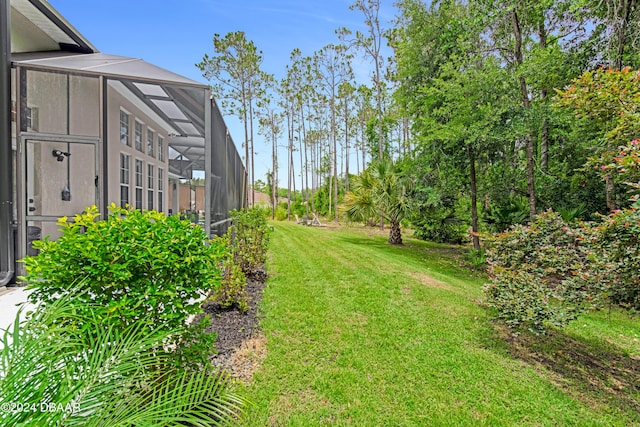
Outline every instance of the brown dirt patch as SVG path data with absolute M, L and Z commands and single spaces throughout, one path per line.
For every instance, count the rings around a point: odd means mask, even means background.
M 252 381 L 255 370 L 260 367 L 263 360 L 266 356 L 266 337 L 261 333 L 256 334 L 258 335 L 242 342 L 241 346 L 229 357 L 229 364 L 233 376 L 246 384 Z
M 422 273 L 410 273 L 412 277 L 413 277 L 420 281 L 424 285 L 428 287 L 446 290 L 451 291 L 458 291 L 455 287 L 440 281 L 426 274 Z

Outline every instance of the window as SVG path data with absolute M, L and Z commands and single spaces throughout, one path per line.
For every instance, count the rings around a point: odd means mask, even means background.
M 157 210 L 160 212 L 164 211 L 163 210 L 163 201 L 164 179 L 164 169 L 158 168 L 158 188 L 157 186 L 158 194 L 158 203 Z
M 135 163 L 135 208 L 141 210 L 143 209 L 143 161 L 136 158 Z
M 120 113 L 120 136 L 121 142 L 125 145 L 130 146 L 130 141 L 129 124 L 130 116 L 126 112 L 121 110 Z
M 147 154 L 152 157 L 155 157 L 154 146 L 154 133 L 153 131 L 148 129 L 147 132 Z
M 143 139 L 142 132 L 142 127 L 143 127 L 142 123 L 141 123 L 137 121 L 135 123 L 135 149 L 139 151 L 144 152 L 142 144 L 142 137 Z
M 26 116 L 25 118 L 27 130 L 30 131 L 37 132 L 39 127 L 39 109 L 36 107 L 26 107 Z
M 163 138 L 159 135 L 158 136 L 158 159 L 163 162 L 164 162 L 165 158 L 164 151 L 164 142 Z
M 154 166 L 152 165 L 148 165 L 148 210 L 153 210 L 154 208 L 154 189 Z
M 121 152 L 120 157 L 120 206 L 124 208 L 129 204 L 129 188 L 130 178 L 129 174 L 130 170 L 130 156 Z

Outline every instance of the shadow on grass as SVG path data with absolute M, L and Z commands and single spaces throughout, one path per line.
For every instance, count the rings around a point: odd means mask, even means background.
M 606 405 L 632 415 L 636 420 L 640 422 L 640 359 L 630 357 L 613 344 L 600 339 L 576 338 L 558 330 L 552 330 L 541 336 L 525 334 L 515 336 L 505 326 L 497 326 L 497 332 L 507 345 L 508 351 L 516 358 L 530 365 L 543 368 L 552 373 L 552 380 L 571 395 L 593 407 Z

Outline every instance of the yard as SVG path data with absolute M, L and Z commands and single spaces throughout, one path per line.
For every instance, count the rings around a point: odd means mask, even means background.
M 448 426 L 491 425 L 640 425 L 640 333 L 637 319 L 614 311 L 591 313 L 562 330 L 553 330 L 547 336 L 514 335 L 492 320 L 492 313 L 482 305 L 482 286 L 486 279 L 461 267 L 460 249 L 406 238 L 403 248 L 386 245 L 386 234 L 360 226 L 338 230 L 276 222 L 267 266 L 269 275 L 261 307 L 261 326 L 266 338 L 267 354 L 250 383 L 239 386 L 255 404 L 247 408 L 246 425 L 444 425 Z

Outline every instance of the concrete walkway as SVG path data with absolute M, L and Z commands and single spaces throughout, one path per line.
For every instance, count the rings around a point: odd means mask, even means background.
M 26 304 L 28 293 L 24 287 L 10 287 L 0 293 L 0 330 L 3 330 L 11 326 L 14 322 L 19 308 L 16 304 L 26 303 L 24 308 L 23 313 L 34 308 L 34 304 Z M 21 317 L 24 318 L 24 313 Z

